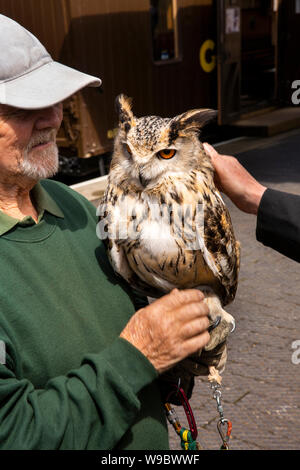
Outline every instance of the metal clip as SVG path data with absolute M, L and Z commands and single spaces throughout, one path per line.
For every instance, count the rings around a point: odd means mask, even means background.
M 169 403 L 165 403 L 165 406 L 167 418 L 169 422 L 173 427 L 177 433 L 180 431 L 181 427 L 178 417 L 174 408 L 173 409 Z
M 222 443 L 221 450 L 229 450 L 229 446 L 228 444 L 230 437 L 232 429 L 232 422 L 227 419 L 223 418 L 218 421 L 217 426 L 218 431 L 222 440 Z M 224 426 L 227 425 L 226 436 L 223 432 L 221 428 L 223 426 Z
M 217 428 L 219 433 L 222 440 L 222 445 L 220 449 L 225 450 L 229 450 L 229 444 L 228 444 L 230 437 L 232 429 L 232 423 L 228 419 L 224 418 L 224 413 L 221 401 L 222 396 L 221 385 L 215 382 L 211 383 L 211 385 L 213 392 L 213 397 L 216 401 L 218 413 L 220 418 L 217 424 Z M 221 428 L 223 425 L 227 425 L 227 427 L 226 436 L 223 432 Z

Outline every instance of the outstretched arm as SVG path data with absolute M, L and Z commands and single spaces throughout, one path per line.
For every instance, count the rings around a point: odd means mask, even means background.
M 300 196 L 279 191 L 267 188 L 261 184 L 251 176 L 243 166 L 239 163 L 237 159 L 231 156 L 220 155 L 213 147 L 206 143 L 203 144 L 206 151 L 210 156 L 215 169 L 215 182 L 218 188 L 227 195 L 238 208 L 245 212 L 257 215 L 257 221 L 256 234 L 257 240 L 290 258 L 300 263 Z

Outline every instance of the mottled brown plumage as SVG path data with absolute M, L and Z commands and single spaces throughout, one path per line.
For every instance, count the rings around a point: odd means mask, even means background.
M 192 110 L 170 119 L 153 116 L 136 118 L 131 111 L 131 102 L 122 95 L 117 100 L 120 122 L 109 175 L 108 187 L 101 205 L 102 237 L 109 236 L 106 240 L 109 256 L 113 267 L 131 286 L 153 297 L 159 296 L 175 288 L 200 288 L 206 295 L 206 300 L 210 307 L 212 320 L 219 314 L 222 318 L 221 325 L 206 349 L 213 349 L 220 339 L 224 338 L 235 321 L 222 307 L 234 299 L 237 287 L 239 264 L 239 244 L 235 239 L 229 212 L 214 184 L 212 163 L 199 139 L 199 131 L 204 124 L 214 116 L 214 111 L 206 109 Z

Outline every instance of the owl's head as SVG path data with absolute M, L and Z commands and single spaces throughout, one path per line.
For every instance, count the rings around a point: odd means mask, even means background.
M 179 173 L 201 168 L 202 159 L 207 158 L 199 138 L 199 134 L 204 125 L 216 117 L 216 111 L 209 109 L 194 109 L 172 118 L 162 118 L 157 116 L 135 117 L 132 111 L 131 99 L 123 95 L 119 95 L 116 100 L 116 105 L 119 116 L 119 129 L 115 143 L 111 169 L 115 168 L 126 177 L 137 180 L 136 182 L 144 188 L 151 184 L 157 184 L 167 174 Z

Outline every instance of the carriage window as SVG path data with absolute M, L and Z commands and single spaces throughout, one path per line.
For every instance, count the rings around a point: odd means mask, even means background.
M 151 0 L 150 3 L 151 21 L 151 25 L 153 48 L 154 61 L 164 61 L 178 58 L 178 49 L 177 26 L 177 0 Z

